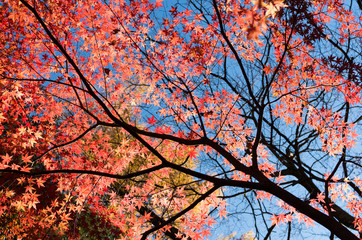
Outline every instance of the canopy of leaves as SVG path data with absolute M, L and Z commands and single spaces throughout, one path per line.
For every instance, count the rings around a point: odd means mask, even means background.
M 277 229 L 286 230 L 285 237 L 289 239 L 299 230 L 297 226 L 319 225 L 329 238 L 357 239 L 362 232 L 362 214 L 361 145 L 357 135 L 361 133 L 361 77 L 362 1 L 318 0 L 188 0 L 180 1 L 120 0 L 68 0 L 3 0 L 0 4 L 0 160 L 0 228 L 1 238 L 14 239 L 163 239 L 201 239 L 210 237 L 210 230 L 217 220 L 225 218 L 245 220 L 243 213 L 252 217 L 255 234 L 248 236 L 249 229 L 238 229 L 237 238 L 280 238 Z

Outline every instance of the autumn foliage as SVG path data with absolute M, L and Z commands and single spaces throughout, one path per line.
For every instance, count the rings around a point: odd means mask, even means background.
M 206 239 L 219 232 L 211 230 L 216 223 L 234 213 L 227 204 L 239 202 L 247 215 L 252 214 L 257 227 L 254 231 L 258 239 L 273 237 L 278 228 L 286 231 L 290 238 L 295 224 L 324 230 L 332 240 L 334 236 L 344 240 L 359 239 L 362 235 L 362 213 L 361 146 L 358 136 L 361 132 L 362 41 L 362 1 L 316 0 L 210 0 L 206 1 L 194 0 L 177 1 L 121 0 L 2 0 L 0 6 L 0 239 Z M 248 231 L 239 231 L 236 236 L 248 237 Z

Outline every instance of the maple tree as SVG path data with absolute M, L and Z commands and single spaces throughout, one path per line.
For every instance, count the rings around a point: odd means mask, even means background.
M 228 216 L 227 203 L 241 200 L 247 212 L 251 212 L 256 223 L 255 237 L 272 237 L 274 229 L 287 227 L 289 239 L 293 223 L 309 225 L 318 224 L 329 232 L 330 238 L 359 239 L 362 235 L 362 181 L 359 176 L 362 170 L 358 139 L 361 117 L 361 18 L 362 1 L 242 0 L 187 0 L 179 2 L 139 0 L 119 1 L 5 0 L 0 3 L 0 147 L 0 203 L 1 237 L 24 239 L 52 238 L 57 239 L 101 238 L 136 239 L 158 238 L 185 239 L 201 239 L 210 237 L 210 229 L 217 220 Z

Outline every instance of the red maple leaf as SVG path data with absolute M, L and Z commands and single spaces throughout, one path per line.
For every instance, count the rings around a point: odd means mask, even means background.
M 151 125 L 154 125 L 157 121 L 158 120 L 153 117 L 155 116 L 150 117 L 152 118 L 146 118 L 148 119 L 147 123 Z

